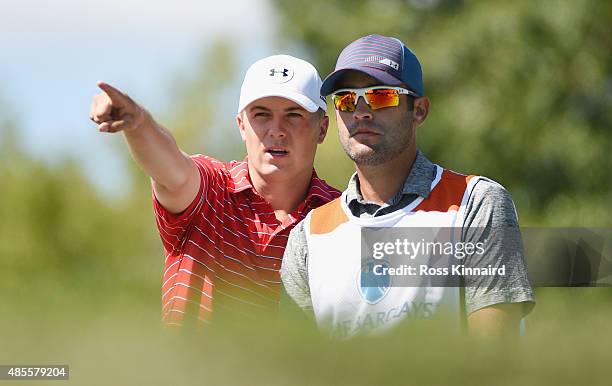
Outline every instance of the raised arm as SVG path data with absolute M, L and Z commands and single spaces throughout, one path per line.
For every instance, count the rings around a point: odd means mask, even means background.
M 149 112 L 134 101 L 126 94 L 104 82 L 98 82 L 98 86 L 102 91 L 93 97 L 90 113 L 90 118 L 99 125 L 97 129 L 101 132 L 115 133 L 122 131 L 134 160 L 151 178 L 154 191 L 159 202 L 171 213 L 179 213 L 186 209 L 194 199 L 200 187 L 201 179 L 197 168 L 194 162 L 187 154 L 180 150 L 171 134 L 167 130 L 157 123 Z

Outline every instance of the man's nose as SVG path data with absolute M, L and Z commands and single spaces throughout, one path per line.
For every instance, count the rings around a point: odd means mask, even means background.
M 353 115 L 354 119 L 371 119 L 372 117 L 372 110 L 367 104 L 363 96 L 358 98 Z
M 268 131 L 268 135 L 269 135 L 275 138 L 282 138 L 286 137 L 287 133 L 287 130 L 281 118 L 278 119 L 273 119 L 269 124 Z

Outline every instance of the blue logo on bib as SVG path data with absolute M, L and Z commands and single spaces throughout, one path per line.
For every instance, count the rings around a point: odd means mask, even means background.
M 387 262 L 381 260 L 369 261 L 366 263 L 362 263 L 362 269 L 360 273 L 359 290 L 362 297 L 368 304 L 375 304 L 382 300 L 389 290 L 390 286 L 390 276 L 387 274 L 382 274 L 382 268 L 387 268 L 390 266 Z M 376 268 L 376 273 L 380 273 L 375 275 L 375 266 Z

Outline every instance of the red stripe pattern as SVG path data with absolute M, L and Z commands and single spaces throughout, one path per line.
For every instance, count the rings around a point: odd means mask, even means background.
M 279 271 L 284 250 L 290 230 L 311 210 L 328 202 L 339 196 L 340 192 L 319 179 L 314 171 L 308 193 L 304 202 L 281 223 L 276 219 L 273 209 L 253 188 L 248 173 L 247 160 L 224 163 L 203 155 L 194 155 L 193 159 L 198 167 L 202 181 L 198 195 L 185 211 L 177 215 L 170 213 L 153 197 L 157 226 L 165 251 L 165 263 L 162 285 L 162 321 L 169 325 L 182 325 L 187 321 L 212 322 L 212 315 L 242 316 L 274 309 L 278 306 L 280 290 L 280 278 Z

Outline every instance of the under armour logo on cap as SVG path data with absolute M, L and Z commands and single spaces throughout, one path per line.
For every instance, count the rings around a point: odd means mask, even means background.
M 282 73 L 284 77 L 288 76 L 288 72 L 289 70 L 285 68 L 285 69 L 281 70 L 283 71 L 276 70 L 272 68 L 271 70 L 270 68 L 270 76 L 275 76 L 275 74 L 280 73 Z
M 399 70 L 399 64 L 391 59 L 386 58 L 384 59 L 378 61 L 378 62 L 389 66 L 396 70 L 396 71 Z
M 276 83 L 284 83 L 292 79 L 294 74 L 293 70 L 286 67 L 279 67 L 275 68 L 270 68 L 268 73 L 271 78 L 271 80 L 275 82 Z

